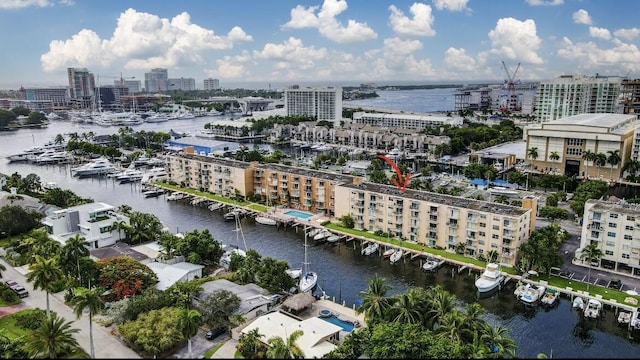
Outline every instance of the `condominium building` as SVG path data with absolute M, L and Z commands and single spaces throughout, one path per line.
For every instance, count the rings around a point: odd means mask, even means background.
M 167 89 L 170 91 L 176 90 L 187 91 L 191 91 L 196 90 L 196 83 L 194 78 L 169 78 L 168 81 L 169 88 Z
M 595 243 L 602 252 L 602 256 L 595 266 L 600 266 L 636 276 L 640 276 L 640 204 L 631 204 L 617 198 L 612 200 L 598 200 L 594 199 L 588 200 L 585 204 L 580 247 L 575 256 L 579 259 L 583 250 L 587 245 Z
M 539 84 L 536 97 L 536 122 L 546 122 L 582 113 L 617 113 L 619 108 L 619 97 L 621 93 L 621 78 L 614 76 L 597 76 L 593 77 L 564 75 L 549 81 L 544 81 Z
M 129 225 L 129 218 L 125 215 L 117 212 L 116 207 L 100 202 L 96 202 L 67 208 L 55 211 L 52 215 L 46 217 L 41 221 L 46 227 L 51 239 L 58 241 L 63 247 L 68 239 L 77 235 L 85 239 L 88 243 L 90 248 L 95 249 L 112 245 L 126 236 L 123 230 L 119 231 L 115 229 L 114 224 L 121 223 Z
M 121 79 L 119 80 L 114 80 L 114 86 L 118 87 L 119 86 L 123 86 L 127 88 L 129 94 L 135 94 L 141 92 L 142 89 L 140 80 L 129 80 Z
M 425 114 L 421 115 L 407 114 L 375 113 L 357 112 L 353 114 L 353 123 L 357 124 L 377 126 L 378 127 L 395 127 L 407 129 L 423 129 L 429 127 L 440 126 L 444 125 L 459 126 L 463 124 L 463 117 L 459 116 L 448 116 L 445 114 Z
M 318 121 L 324 121 L 339 122 L 342 118 L 342 87 L 331 87 L 305 88 L 291 87 L 285 89 L 284 99 L 287 116 L 313 116 Z
M 526 153 L 527 161 L 532 165 L 531 169 L 539 172 L 611 180 L 618 180 L 621 176 L 621 170 L 631 157 L 635 134 L 640 123 L 634 115 L 599 113 L 575 115 L 552 121 L 532 125 L 525 128 L 523 134 L 526 144 Z M 602 163 L 593 157 L 588 157 L 584 154 L 603 156 Z
M 372 232 L 380 231 L 388 233 L 391 237 L 398 238 L 432 247 L 439 247 L 452 251 L 456 250 L 459 243 L 464 243 L 464 254 L 472 257 L 487 256 L 490 250 L 497 251 L 500 263 L 515 265 L 517 251 L 520 244 L 528 239 L 535 226 L 537 203 L 535 198 L 523 199 L 523 208 L 513 206 L 439 194 L 424 191 L 408 190 L 404 193 L 391 186 L 367 183 L 362 182 L 358 184 L 338 184 L 335 189 L 335 217 L 339 218 L 344 215 L 351 215 L 355 222 L 355 228 Z
M 203 89 L 206 90 L 216 90 L 220 89 L 220 84 L 219 79 L 209 78 L 203 80 Z
M 67 68 L 67 72 L 70 91 L 70 100 L 76 108 L 90 108 L 93 103 L 94 92 L 96 85 L 94 75 L 85 68 Z
M 58 86 L 54 87 L 21 87 L 19 91 L 21 104 L 16 104 L 12 107 L 23 106 L 34 111 L 50 111 L 67 109 L 70 99 L 69 88 L 65 86 Z
M 621 93 L 623 112 L 625 114 L 636 114 L 640 113 L 640 79 L 623 79 Z
M 275 164 L 249 163 L 214 157 L 183 153 L 168 156 L 168 170 L 170 181 L 189 187 L 228 197 L 258 195 L 269 205 L 281 204 L 294 208 L 335 218 L 350 214 L 355 220 L 356 228 L 373 232 L 378 230 L 389 233 L 393 237 L 411 241 L 431 247 L 439 247 L 452 251 L 458 250 L 461 242 L 465 247 L 465 254 L 472 257 L 487 256 L 492 249 L 498 253 L 500 263 L 515 265 L 518 246 L 528 239 L 535 226 L 537 207 L 537 198 L 527 197 L 522 200 L 522 207 L 513 206 L 409 189 L 403 193 L 391 186 L 367 183 L 363 177 L 339 174 Z
M 150 93 L 159 92 L 165 92 L 169 90 L 168 74 L 168 70 L 165 68 L 154 68 L 149 72 L 144 74 L 145 80 L 145 90 Z

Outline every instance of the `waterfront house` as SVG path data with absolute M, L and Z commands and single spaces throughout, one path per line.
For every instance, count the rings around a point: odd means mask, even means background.
M 222 290 L 230 291 L 239 297 L 241 301 L 240 306 L 236 313 L 244 316 L 247 322 L 271 310 L 281 297 L 278 295 L 272 295 L 266 290 L 253 283 L 242 285 L 234 283 L 225 279 L 212 280 L 201 285 L 203 289 L 197 296 L 197 300 L 204 299 L 213 293 Z
M 84 238 L 89 244 L 90 248 L 95 249 L 113 245 L 126 237 L 124 231 L 120 231 L 114 230 L 114 223 L 123 222 L 129 226 L 129 218 L 125 215 L 117 212 L 115 207 L 101 202 L 95 202 L 71 207 L 64 209 L 58 210 L 43 219 L 42 222 L 46 227 L 50 237 L 64 246 L 69 238 L 73 237 L 77 234 Z
M 157 290 L 165 290 L 176 283 L 182 281 L 188 281 L 202 277 L 202 270 L 205 266 L 186 262 L 179 262 L 171 264 L 162 262 L 152 261 L 145 264 L 148 267 L 157 275 L 158 281 L 155 286 Z

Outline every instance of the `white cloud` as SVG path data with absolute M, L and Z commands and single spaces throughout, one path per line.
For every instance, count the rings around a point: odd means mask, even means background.
M 616 30 L 613 34 L 617 37 L 620 37 L 628 40 L 632 40 L 639 36 L 640 36 L 640 29 L 638 28 L 631 28 L 627 29 L 620 29 Z
M 304 46 L 303 41 L 297 38 L 291 37 L 280 44 L 267 43 L 261 51 L 253 51 L 253 58 L 257 60 L 265 60 L 273 62 L 272 66 L 281 74 L 286 71 L 285 77 L 293 79 L 295 75 L 303 77 L 311 75 L 317 71 L 320 64 L 327 60 L 327 50 L 323 48 L 319 49 Z
M 466 50 L 462 48 L 458 49 L 451 47 L 445 51 L 444 62 L 446 70 L 453 70 L 461 72 L 469 72 L 476 71 L 476 61 L 470 56 L 466 54 Z
M 492 49 L 479 53 L 479 57 L 482 62 L 493 61 L 487 58 L 491 56 L 500 59 L 505 58 L 531 64 L 540 64 L 545 61 L 536 53 L 541 44 L 541 40 L 537 35 L 535 20 L 529 19 L 522 21 L 512 18 L 502 18 L 497 21 L 496 27 L 488 33 L 489 38 L 492 44 Z
M 553 6 L 562 5 L 564 2 L 564 0 L 526 0 L 527 3 L 532 6 Z
M 41 56 L 42 67 L 46 71 L 53 71 L 72 66 L 93 67 L 104 67 L 123 62 L 126 69 L 147 69 L 155 67 L 177 67 L 188 64 L 203 64 L 206 60 L 208 51 L 232 49 L 236 42 L 253 41 L 252 37 L 236 26 L 230 30 L 227 36 L 216 35 L 213 31 L 192 23 L 189 14 L 185 12 L 177 15 L 170 20 L 151 14 L 128 9 L 118 17 L 117 25 L 110 39 L 100 39 L 97 34 L 89 30 L 84 30 L 66 40 L 55 40 L 51 42 L 49 51 Z
M 17 9 L 29 7 L 46 7 L 54 5 L 48 0 L 0 0 L 0 9 Z
M 410 11 L 413 15 L 413 19 L 406 17 L 403 12 L 393 5 L 389 6 L 391 13 L 389 17 L 392 29 L 399 35 L 418 36 L 434 36 L 436 33 L 432 26 L 434 22 L 434 18 L 432 14 L 431 6 L 420 3 L 415 3 L 410 7 Z
M 589 26 L 589 35 L 592 37 L 598 38 L 602 39 L 607 40 L 611 39 L 611 34 L 608 29 L 604 28 L 600 28 L 591 26 L 590 28 Z
M 246 77 L 250 75 L 247 70 L 241 58 L 228 56 L 224 56 L 223 58 L 216 60 L 217 69 L 205 71 L 206 77 L 211 77 L 233 79 L 241 79 Z
M 591 25 L 592 23 L 592 19 L 588 12 L 587 11 L 583 9 L 579 9 L 579 10 L 573 13 L 573 17 L 574 23 L 578 24 L 582 24 Z
M 362 23 L 349 19 L 346 26 L 342 25 L 335 17 L 346 10 L 348 6 L 346 0 L 324 0 L 324 2 L 316 16 L 317 6 L 311 6 L 305 9 L 301 4 L 291 10 L 291 20 L 282 26 L 284 28 L 299 29 L 304 28 L 317 28 L 320 34 L 324 37 L 334 42 L 344 44 L 360 42 L 377 38 L 377 34 L 366 23 Z
M 557 54 L 572 64 L 579 72 L 586 73 L 593 73 L 597 72 L 611 74 L 611 75 L 620 74 L 625 70 L 635 72 L 640 71 L 640 51 L 636 45 L 624 43 L 616 39 L 612 40 L 613 46 L 607 49 L 601 49 L 593 42 L 585 42 L 573 43 L 569 38 L 565 37 L 562 42 Z
M 370 78 L 377 76 L 381 78 L 397 77 L 400 78 L 420 78 L 433 74 L 431 63 L 428 59 L 417 60 L 413 54 L 423 48 L 422 42 L 415 40 L 404 40 L 396 37 L 390 38 L 384 40 L 384 44 L 382 50 L 382 57 L 374 60 L 373 73 Z
M 468 10 L 467 6 L 468 0 L 433 0 L 434 5 L 437 10 L 441 10 L 446 9 L 450 11 L 459 11 Z

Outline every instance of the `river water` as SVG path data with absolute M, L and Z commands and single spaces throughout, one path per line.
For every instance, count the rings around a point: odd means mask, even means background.
M 392 287 L 391 294 L 404 291 L 412 286 L 432 286 L 438 283 L 464 303 L 478 301 L 487 311 L 486 318 L 490 323 L 508 328 L 518 346 L 517 357 L 531 358 L 542 352 L 557 358 L 637 358 L 640 354 L 640 344 L 628 339 L 627 330 L 617 326 L 614 311 L 607 308 L 605 316 L 596 321 L 586 321 L 582 314 L 572 310 L 570 300 L 562 298 L 558 306 L 552 309 L 528 309 L 513 297 L 515 282 L 509 282 L 500 292 L 479 300 L 473 283 L 478 274 L 464 270 L 460 273 L 445 265 L 434 274 L 422 272 L 419 262 L 410 260 L 394 265 L 378 256 L 363 257 L 360 253 L 360 245 L 353 242 L 336 244 L 315 245 L 311 240 L 308 252 L 310 268 L 319 273 L 319 285 L 328 295 L 350 307 L 359 304 L 359 292 L 367 289 L 367 281 L 376 273 L 385 278 Z M 34 172 L 39 175 L 43 183 L 53 182 L 82 196 L 116 206 L 127 204 L 135 210 L 156 215 L 172 232 L 209 229 L 216 240 L 226 244 L 243 246 L 233 223 L 224 221 L 221 213 L 183 203 L 168 201 L 163 196 L 156 198 L 142 198 L 139 185 L 133 184 L 120 185 L 111 179 L 84 178 L 80 179 L 71 176 L 69 166 L 42 166 L 7 162 L 4 157 L 34 145 L 40 145 L 55 138 L 56 134 L 92 132 L 99 134 L 116 133 L 118 129 L 64 122 L 54 122 L 45 129 L 27 129 L 10 132 L 0 132 L 0 173 L 9 174 L 16 172 L 24 176 Z M 264 256 L 287 261 L 291 267 L 300 267 L 304 258 L 304 233 L 294 228 L 283 229 L 257 224 L 251 219 L 243 219 L 241 225 L 247 247 L 255 249 Z M 133 128 L 137 131 L 198 131 L 215 118 L 198 118 L 191 120 L 178 120 L 155 124 L 144 124 Z

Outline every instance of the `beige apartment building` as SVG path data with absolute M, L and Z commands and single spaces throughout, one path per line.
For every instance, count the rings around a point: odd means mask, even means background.
M 635 131 L 640 124 L 634 114 L 585 113 L 530 126 L 524 129 L 524 138 L 527 144 L 526 151 L 527 162 L 531 164 L 530 169 L 538 172 L 610 180 L 618 180 L 621 176 L 622 169 L 631 157 Z M 601 163 L 594 159 L 589 159 L 584 156 L 587 152 L 594 154 L 600 154 L 606 159 Z M 619 157 L 619 161 L 615 164 L 608 161 L 615 152 Z
M 379 230 L 388 233 L 393 237 L 415 242 L 431 247 L 440 247 L 451 251 L 455 250 L 458 243 L 465 243 L 465 256 L 476 257 L 482 255 L 486 256 L 490 250 L 495 250 L 499 255 L 498 261 L 505 264 L 515 265 L 517 250 L 520 244 L 528 239 L 535 226 L 537 202 L 534 198 L 523 199 L 523 208 L 421 191 L 409 190 L 403 193 L 392 186 L 367 183 L 358 184 L 339 184 L 335 190 L 335 216 L 339 218 L 350 213 L 355 222 L 355 228 L 374 232 Z
M 465 243 L 465 255 L 472 257 L 485 256 L 492 250 L 498 251 L 500 262 L 513 266 L 516 262 L 517 250 L 520 244 L 528 239 L 535 226 L 538 199 L 526 197 L 521 208 L 513 206 L 409 189 L 403 193 L 394 187 L 364 182 L 365 178 L 275 164 L 250 163 L 194 154 L 176 154 L 168 157 L 168 171 L 170 180 L 181 185 L 227 197 L 237 195 L 244 196 L 259 194 L 271 205 L 281 205 L 314 213 L 321 213 L 330 218 L 336 219 L 350 213 L 354 219 L 356 228 L 374 232 L 378 230 L 389 233 L 391 237 L 412 241 L 431 247 L 440 247 L 454 252 L 458 243 Z
M 588 200 L 585 205 L 581 237 L 580 250 L 592 243 L 596 243 L 602 252 L 602 257 L 596 266 L 600 266 L 631 275 L 640 276 L 640 204 L 631 204 L 617 198 L 610 200 Z M 580 252 L 576 251 L 576 257 L 580 258 Z

